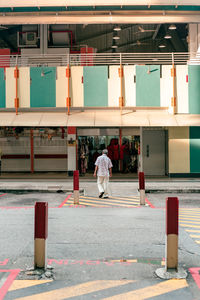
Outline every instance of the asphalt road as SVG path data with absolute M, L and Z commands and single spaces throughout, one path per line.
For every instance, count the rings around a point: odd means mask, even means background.
M 152 194 L 146 195 L 152 206 L 139 207 L 139 205 L 132 207 L 114 206 L 108 207 L 92 206 L 76 207 L 67 205 L 68 193 L 37 193 L 33 194 L 0 194 L 0 299 L 24 299 L 28 300 L 37 299 L 133 299 L 200 299 L 200 246 L 198 242 L 200 238 L 200 194 L 182 194 L 169 196 L 178 196 L 180 205 L 179 248 L 179 266 L 184 268 L 188 273 L 187 280 L 163 280 L 156 277 L 155 272 L 157 268 L 163 267 L 165 255 L 165 199 L 170 195 L 164 194 Z M 53 268 L 49 278 L 26 270 L 33 266 L 34 244 L 34 205 L 36 201 L 44 201 L 49 203 L 47 264 Z M 113 198 L 109 199 L 110 203 L 118 198 L 118 204 L 137 195 L 137 191 L 131 191 L 127 189 L 128 185 L 116 182 L 111 185 Z M 96 186 L 88 184 L 84 195 L 97 196 Z

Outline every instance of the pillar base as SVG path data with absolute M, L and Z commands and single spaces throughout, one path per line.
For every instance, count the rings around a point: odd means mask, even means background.
M 34 268 L 42 268 L 46 269 L 46 239 L 42 239 L 36 238 L 34 241 Z
M 172 269 L 168 269 L 167 272 L 165 268 L 160 268 L 156 270 L 155 273 L 159 278 L 168 280 L 171 279 L 185 279 L 187 276 L 188 275 L 186 271 L 182 268 L 178 268 L 178 270 Z
M 74 190 L 74 205 L 79 205 L 79 190 Z
M 145 190 L 140 190 L 140 205 L 145 205 Z

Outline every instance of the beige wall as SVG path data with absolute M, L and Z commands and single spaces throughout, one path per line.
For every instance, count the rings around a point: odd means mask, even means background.
M 71 94 L 72 106 L 75 107 L 83 107 L 84 105 L 84 95 L 82 79 L 83 75 L 83 67 L 81 66 L 75 66 L 71 68 Z
M 67 82 L 66 71 L 66 67 L 57 67 L 57 71 L 56 86 L 56 107 L 66 107 L 67 104 L 66 101 L 68 90 Z M 71 79 L 70 80 L 71 82 Z
M 171 98 L 173 95 L 173 81 L 171 75 L 171 70 L 172 66 L 170 65 L 163 65 L 161 66 L 162 70 L 162 77 L 160 80 L 160 106 L 163 107 L 170 107 L 171 105 Z
M 136 67 L 134 66 L 124 66 L 124 71 L 125 95 L 125 106 L 136 106 L 136 84 L 134 81 L 134 77 L 136 74 Z
M 178 65 L 177 67 L 176 65 L 176 74 L 177 98 L 177 113 L 187 113 L 189 112 L 188 93 L 188 84 L 186 81 L 186 77 L 188 74 L 188 66 L 186 65 L 180 66 L 182 65 Z
M 176 127 L 170 127 L 168 133 L 169 131 L 169 173 L 190 173 L 190 154 L 189 135 L 189 127 L 180 127 L 182 128 Z
M 15 102 L 14 100 L 16 96 L 16 82 L 14 76 L 14 72 L 15 68 L 9 67 L 11 68 L 6 68 L 6 108 L 14 108 L 15 106 Z
M 108 106 L 111 107 L 119 107 L 119 98 L 121 93 L 120 84 L 120 78 L 118 72 L 118 70 L 120 66 L 109 66 L 109 71 L 108 88 Z

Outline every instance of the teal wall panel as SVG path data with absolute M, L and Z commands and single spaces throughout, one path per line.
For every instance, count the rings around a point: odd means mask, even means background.
M 5 83 L 4 68 L 0 68 L 0 108 L 5 108 L 5 101 L 6 103 L 5 98 L 6 90 Z
M 55 107 L 56 105 L 56 67 L 31 67 L 30 70 L 31 85 L 30 88 L 30 106 L 33 107 Z
M 148 66 L 144 65 L 146 66 L 136 66 L 136 106 L 153 107 L 159 107 L 160 105 L 160 66 L 158 65 L 152 65 Z
M 200 127 L 196 126 L 198 127 L 190 127 L 190 173 L 200 173 Z
M 200 114 L 200 66 L 198 65 L 189 65 L 188 68 L 188 85 L 189 105 L 189 113 L 194 114 Z
M 84 106 L 93 107 L 107 107 L 108 105 L 108 67 L 106 66 L 88 66 L 90 67 L 85 67 L 83 68 L 84 88 Z

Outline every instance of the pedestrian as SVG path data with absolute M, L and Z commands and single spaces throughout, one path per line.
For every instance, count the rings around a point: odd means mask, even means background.
M 108 195 L 108 189 L 109 177 L 112 177 L 112 167 L 113 167 L 112 163 L 110 159 L 107 155 L 109 150 L 105 149 L 102 151 L 102 155 L 98 157 L 95 163 L 95 166 L 94 177 L 98 176 L 97 177 L 97 183 L 99 191 L 99 198 L 102 198 L 104 194 L 104 198 L 109 198 Z

